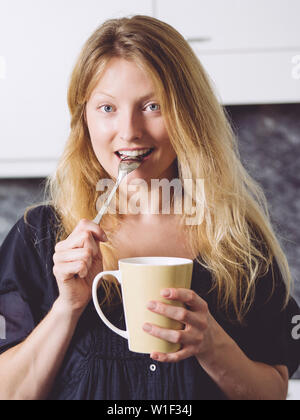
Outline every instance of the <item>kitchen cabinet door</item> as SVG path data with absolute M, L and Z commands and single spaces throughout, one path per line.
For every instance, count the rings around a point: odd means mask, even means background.
M 222 104 L 226 105 L 268 103 L 279 103 L 300 102 L 300 26 L 298 22 L 300 14 L 300 0 L 188 0 L 184 2 L 177 0 L 155 0 L 155 16 L 177 28 L 190 43 L 210 77 L 217 96 Z
M 252 51 L 294 48 L 300 48 L 300 27 L 299 23 L 300 9 L 300 0 L 184 0 L 155 0 L 155 16 L 173 26 L 178 30 L 188 39 L 195 44 L 200 37 L 197 48 L 207 52 L 216 52 L 223 51 L 232 52 L 242 50 Z
M 114 0 L 110 2 L 94 0 L 0 0 L 0 172 L 0 177 L 24 177 L 45 176 L 53 172 L 58 158 L 62 151 L 69 133 L 69 115 L 67 105 L 67 88 L 72 68 L 83 44 L 93 31 L 106 19 L 136 14 L 152 15 L 152 0 Z
M 296 103 L 300 102 L 300 56 L 291 51 L 269 51 L 268 53 L 252 52 L 236 54 L 228 54 L 224 53 L 212 54 L 199 54 L 200 60 L 211 80 L 216 94 L 220 103 L 227 105 L 260 104 L 289 103 Z

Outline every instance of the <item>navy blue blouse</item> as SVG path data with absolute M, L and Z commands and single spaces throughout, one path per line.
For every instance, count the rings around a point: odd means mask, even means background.
M 162 363 L 154 361 L 146 354 L 140 354 L 129 351 L 127 340 L 114 333 L 101 322 L 91 301 L 80 319 L 53 388 L 48 398 L 52 400 L 206 400 L 226 399 L 225 395 L 201 367 L 194 356 L 177 363 Z M 29 212 L 27 225 L 22 217 L 11 230 L 0 249 L 0 354 L 24 340 L 50 310 L 58 295 L 58 288 L 52 271 L 56 229 L 56 220 L 53 210 L 50 206 L 39 206 Z M 192 282 L 192 287 L 208 304 L 211 313 L 223 328 L 237 343 L 247 356 L 253 360 L 273 365 L 284 365 L 288 366 L 290 377 L 296 371 L 300 361 L 300 341 L 292 337 L 292 330 L 295 326 L 292 322 L 293 317 L 300 314 L 299 307 L 292 298 L 285 310 L 281 311 L 284 287 L 278 268 L 276 270 L 276 287 L 271 299 L 267 299 L 272 286 L 271 274 L 261 277 L 257 283 L 256 298 L 243 326 L 231 323 L 221 311 L 217 310 L 215 292 L 209 292 L 212 282 L 210 273 L 195 261 Z M 120 304 L 113 310 L 105 314 L 119 328 L 125 329 L 124 315 Z

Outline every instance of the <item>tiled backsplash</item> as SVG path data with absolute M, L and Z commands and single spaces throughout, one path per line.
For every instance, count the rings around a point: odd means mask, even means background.
M 299 168 L 300 154 L 300 104 L 285 104 L 283 105 L 232 106 L 227 109 L 239 138 L 239 145 L 242 161 L 251 174 L 263 187 L 269 203 L 269 208 L 272 220 L 281 240 L 282 245 L 287 255 L 295 283 L 294 296 L 300 305 L 300 279 L 298 274 L 300 270 L 300 174 Z M 42 188 L 44 180 L 40 179 L 17 179 L 13 180 L 0 180 L 0 244 L 12 226 L 22 215 L 25 208 L 29 205 L 42 199 Z M 294 377 L 300 379 L 300 368 Z

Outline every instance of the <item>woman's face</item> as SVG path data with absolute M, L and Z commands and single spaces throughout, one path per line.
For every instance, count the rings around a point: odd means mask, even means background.
M 94 151 L 101 165 L 112 178 L 117 178 L 120 156 L 115 152 L 149 149 L 153 149 L 152 153 L 142 162 L 141 166 L 127 177 L 128 184 L 133 178 L 141 178 L 146 181 L 165 178 L 170 179 L 176 177 L 176 154 L 170 142 L 163 118 L 160 110 L 160 106 L 155 95 L 153 83 L 148 75 L 137 66 L 134 62 L 119 58 L 112 58 L 109 62 L 100 81 L 92 93 L 86 107 L 86 118 L 92 144 Z

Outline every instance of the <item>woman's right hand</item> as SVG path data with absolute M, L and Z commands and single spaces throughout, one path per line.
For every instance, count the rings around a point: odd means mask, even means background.
M 58 284 L 59 292 L 59 296 L 58 300 L 65 310 L 73 312 L 82 312 L 90 300 L 92 295 L 92 284 L 93 280 L 98 273 L 103 271 L 102 256 L 100 251 L 99 242 L 106 242 L 107 240 L 105 233 L 98 224 L 82 218 L 68 238 L 56 244 L 53 259 L 54 263 L 53 272 Z

